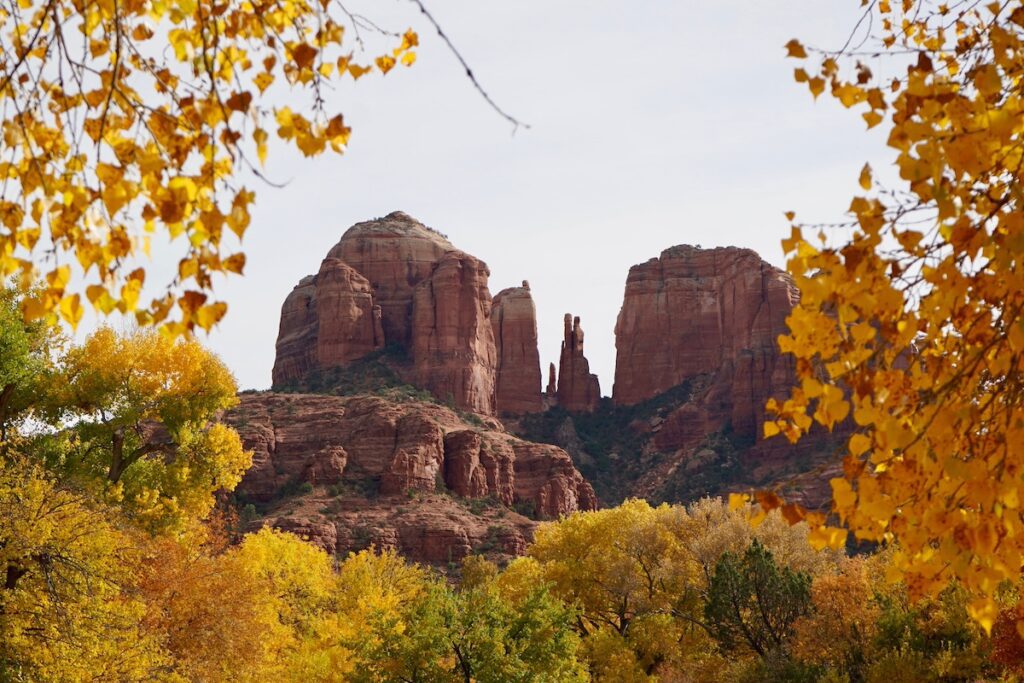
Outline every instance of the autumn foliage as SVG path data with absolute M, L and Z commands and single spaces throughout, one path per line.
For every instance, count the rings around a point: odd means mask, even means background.
M 1021 279 L 1024 235 L 1020 203 L 1023 117 L 1020 76 L 1024 58 L 1024 8 L 1017 2 L 943 3 L 882 0 L 865 4 L 864 18 L 845 47 L 834 53 L 789 42 L 788 55 L 802 62 L 795 75 L 817 97 L 827 91 L 844 106 L 860 111 L 869 128 L 887 123 L 900 185 L 880 186 L 867 165 L 859 178 L 864 194 L 850 202 L 851 224 L 837 231 L 796 224 L 783 244 L 802 299 L 789 318 L 790 334 L 780 338 L 781 349 L 794 355 L 800 383 L 788 399 L 768 405 L 778 418 L 765 424 L 765 435 L 783 434 L 794 442 L 813 428 L 851 428 L 841 476 L 832 480 L 833 511 L 858 540 L 894 544 L 891 569 L 915 595 L 936 596 L 956 581 L 972 593 L 968 611 L 988 630 L 996 619 L 1000 586 L 1019 579 L 1024 548 L 1024 373 L 1024 283 Z
M 377 35 L 380 55 L 366 57 L 356 21 L 342 6 L 325 2 L 244 0 L 131 1 L 7 0 L 0 2 L 0 235 L 0 280 L 16 274 L 25 289 L 42 279 L 44 284 L 21 302 L 26 319 L 61 319 L 75 326 L 89 304 L 104 314 L 119 311 L 175 334 L 198 327 L 208 329 L 225 315 L 227 304 L 210 298 L 214 276 L 243 273 L 246 259 L 238 244 L 248 228 L 255 191 L 241 182 L 243 174 L 260 179 L 272 137 L 280 140 L 307 157 L 345 149 L 351 130 L 327 94 L 338 82 L 414 63 L 417 34 Z M 178 245 L 177 274 L 161 294 L 141 300 L 147 269 L 132 264 L 168 239 Z

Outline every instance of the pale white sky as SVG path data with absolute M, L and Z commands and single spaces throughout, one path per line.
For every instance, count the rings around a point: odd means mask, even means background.
M 792 208 L 808 221 L 842 218 L 865 160 L 877 167 L 890 163 L 883 132 L 866 133 L 859 115 L 824 97 L 817 102 L 791 77 L 795 62 L 784 58 L 783 44 L 793 36 L 823 47 L 839 47 L 858 17 L 858 0 L 640 0 L 427 0 L 427 4 L 474 69 L 481 83 L 501 105 L 533 127 L 516 133 L 475 92 L 455 61 L 407 0 L 366 0 L 347 4 L 395 29 L 417 28 L 422 41 L 416 66 L 362 81 L 333 95 L 354 131 L 349 152 L 310 161 L 272 150 L 269 176 L 288 185 L 280 190 L 246 181 L 259 192 L 253 222 L 243 244 L 249 258 L 245 276 L 220 285 L 216 293 L 231 304 L 227 319 L 205 340 L 234 371 L 242 388 L 268 388 L 281 303 L 300 277 L 316 271 L 324 254 L 351 224 L 400 209 L 448 235 L 453 244 L 490 264 L 492 293 L 529 279 L 537 306 L 542 364 L 557 360 L 564 312 L 582 316 L 588 358 L 606 396 L 612 389 L 615 351 L 613 330 L 628 269 L 676 243 L 752 247 L 772 264 L 783 265 L 779 241 L 789 233 L 783 212 Z

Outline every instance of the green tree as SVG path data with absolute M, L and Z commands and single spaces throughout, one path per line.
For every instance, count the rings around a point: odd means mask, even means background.
M 710 584 L 704 615 L 710 631 L 725 651 L 733 651 L 747 646 L 763 658 L 784 647 L 793 630 L 795 621 L 808 612 L 811 602 L 811 577 L 807 574 L 777 565 L 770 551 L 756 539 L 741 557 L 731 552 L 724 553 L 716 565 Z
M 36 402 L 41 389 L 38 382 L 50 362 L 50 352 L 57 341 L 58 335 L 55 329 L 40 322 L 24 322 L 20 309 L 20 299 L 13 289 L 0 288 L 0 447 L 6 444 L 18 419 Z

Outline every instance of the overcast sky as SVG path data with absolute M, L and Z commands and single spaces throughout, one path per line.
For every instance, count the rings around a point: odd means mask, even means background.
M 582 316 L 588 358 L 606 396 L 612 393 L 615 354 L 613 330 L 628 269 L 679 243 L 751 247 L 773 264 L 784 265 L 779 241 L 789 232 L 782 212 L 792 209 L 807 220 L 836 220 L 846 210 L 863 162 L 889 163 L 882 133 L 866 134 L 860 116 L 824 97 L 816 103 L 792 78 L 794 60 L 785 60 L 783 44 L 793 36 L 822 47 L 839 47 L 855 22 L 860 2 L 809 0 L 639 0 L 427 0 L 427 4 L 495 100 L 532 127 L 512 135 L 511 127 L 486 105 L 409 0 L 368 0 L 349 5 L 393 28 L 415 27 L 423 40 L 415 67 L 363 80 L 332 95 L 354 131 L 349 152 L 311 161 L 272 151 L 270 177 L 288 184 L 280 190 L 250 182 L 259 193 L 254 218 L 243 244 L 249 258 L 246 273 L 216 290 L 231 305 L 227 319 L 206 340 L 234 371 L 242 388 L 268 388 L 282 300 L 301 277 L 316 271 L 325 253 L 351 224 L 401 210 L 448 235 L 453 244 L 489 263 L 491 294 L 528 279 L 537 305 L 542 365 L 558 358 L 564 312 Z

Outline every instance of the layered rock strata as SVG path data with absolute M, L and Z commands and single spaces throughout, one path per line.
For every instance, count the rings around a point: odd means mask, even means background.
M 358 548 L 346 524 L 366 524 L 379 545 L 392 545 L 412 558 L 426 561 L 457 560 L 470 551 L 480 519 L 458 513 L 453 520 L 424 510 L 419 528 L 410 515 L 397 527 L 390 509 L 411 506 L 425 496 L 436 502 L 450 493 L 464 499 L 486 499 L 499 506 L 514 506 L 544 519 L 596 508 L 594 492 L 562 449 L 550 445 L 529 443 L 504 432 L 498 422 L 472 428 L 450 409 L 431 403 L 395 403 L 380 398 L 268 393 L 242 395 L 240 405 L 228 412 L 224 420 L 238 430 L 246 448 L 253 452 L 253 464 L 235 491 L 242 500 L 273 508 L 268 518 L 276 526 L 289 530 L 301 530 L 334 553 Z M 273 507 L 308 483 L 315 501 L 335 501 L 313 509 L 300 503 L 295 513 Z M 524 544 L 533 526 L 531 521 L 514 515 L 502 543 L 513 549 Z M 332 505 L 347 513 L 338 517 L 326 511 Z M 329 495 L 327 489 L 347 492 Z M 366 520 L 378 519 L 378 527 Z
M 459 407 L 483 414 L 493 414 L 496 409 L 495 390 L 498 356 L 491 324 L 491 298 L 488 288 L 489 270 L 484 262 L 456 249 L 444 236 L 399 211 L 382 218 L 353 225 L 329 252 L 317 275 L 303 278 L 283 304 L 272 383 L 277 387 L 303 381 L 329 368 L 345 366 L 389 345 L 403 350 L 410 360 L 409 367 L 398 368 L 404 379 Z
M 617 357 L 613 401 L 618 405 L 633 405 L 652 398 L 676 386 L 706 375 L 713 378 L 697 404 L 687 404 L 668 417 L 659 437 L 665 446 L 685 447 L 711 431 L 728 428 L 742 437 L 759 438 L 766 398 L 785 392 L 793 381 L 792 364 L 779 353 L 776 340 L 786 329 L 786 317 L 798 300 L 798 292 L 788 275 L 767 263 L 751 250 L 728 247 L 706 250 L 682 244 L 663 251 L 660 257 L 632 267 L 627 278 L 624 301 L 615 328 Z
M 524 281 L 521 287 L 505 288 L 494 297 L 491 314 L 491 322 L 497 355 L 496 388 L 496 405 L 499 413 L 527 413 L 540 411 L 542 407 L 540 357 L 539 359 L 536 313 L 528 282 Z

